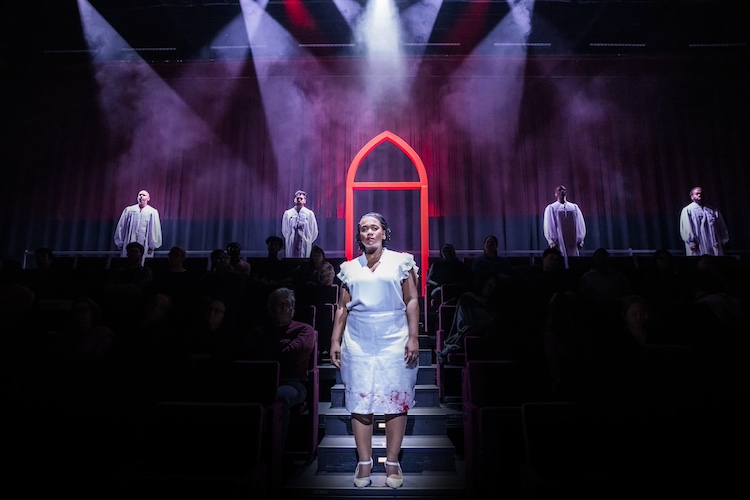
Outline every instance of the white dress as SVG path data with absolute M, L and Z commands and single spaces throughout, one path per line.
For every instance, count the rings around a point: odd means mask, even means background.
M 404 359 L 405 346 L 408 339 L 408 324 L 402 290 L 402 282 L 409 277 L 409 271 L 413 269 L 417 274 L 418 268 L 411 254 L 392 251 L 384 248 L 379 264 L 373 271 L 369 269 L 364 255 L 342 264 L 338 276 L 347 286 L 352 300 L 346 304 L 348 315 L 342 341 L 341 377 L 345 387 L 345 407 L 350 413 L 367 414 L 397 414 L 406 412 L 413 407 L 418 367 L 418 359 L 408 364 Z

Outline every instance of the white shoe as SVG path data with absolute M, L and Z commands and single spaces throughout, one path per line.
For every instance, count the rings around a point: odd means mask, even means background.
M 385 464 L 387 466 L 393 466 L 398 467 L 398 474 L 387 475 L 386 480 L 386 485 L 392 488 L 400 488 L 403 484 L 403 472 L 399 462 L 394 462 L 386 461 Z
M 368 461 L 359 461 L 355 470 L 354 480 L 354 484 L 357 488 L 361 488 L 369 486 L 372 482 L 369 475 L 365 477 L 358 477 L 360 465 L 369 465 L 372 471 L 373 462 L 372 458 Z

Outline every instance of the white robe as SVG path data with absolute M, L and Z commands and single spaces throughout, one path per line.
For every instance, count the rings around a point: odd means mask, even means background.
M 299 212 L 294 207 L 285 211 L 282 218 L 282 232 L 285 242 L 285 254 L 287 258 L 294 258 L 299 257 L 306 258 L 310 256 L 313 243 L 318 238 L 318 226 L 314 212 L 303 206 Z
M 705 254 L 719 256 L 724 254 L 723 247 L 729 240 L 728 231 L 724 221 L 719 211 L 706 206 L 702 206 L 694 202 L 683 208 L 680 217 L 680 235 L 685 244 L 687 256 L 697 256 Z M 697 247 L 694 252 L 690 247 L 693 243 Z
M 129 242 L 138 242 L 144 246 L 144 258 L 150 255 L 148 249 L 155 250 L 162 246 L 162 230 L 158 210 L 148 205 L 141 210 L 138 204 L 125 207 L 117 224 L 114 236 L 114 242 L 117 247 L 122 249 L 121 255 L 126 258 L 127 254 L 126 246 Z
M 555 246 L 560 250 L 564 258 L 566 269 L 568 266 L 568 257 L 580 255 L 579 248 L 583 246 L 586 234 L 586 227 L 583 215 L 577 204 L 567 201 L 563 203 L 557 201 L 545 207 L 543 224 L 544 236 L 550 246 Z

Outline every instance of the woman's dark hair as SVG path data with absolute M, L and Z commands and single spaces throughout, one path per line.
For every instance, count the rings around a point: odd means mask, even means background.
M 441 245 L 440 250 L 440 255 L 442 259 L 444 256 L 444 250 L 449 249 L 452 253 L 455 258 L 456 256 L 456 252 L 455 248 L 452 244 L 448 243 L 445 243 Z
M 360 221 L 365 218 L 370 217 L 377 219 L 382 227 L 385 234 L 385 238 L 383 243 L 383 247 L 386 247 L 385 241 L 386 242 L 391 240 L 391 231 L 387 222 L 383 215 L 379 213 L 375 212 L 370 212 L 363 215 L 360 219 Z M 358 221 L 357 228 L 355 238 L 355 242 L 360 250 L 364 250 L 364 245 L 361 241 L 359 236 L 360 230 L 360 225 Z
M 310 254 L 312 255 L 312 253 L 318 251 L 322 254 L 324 259 L 326 258 L 326 256 L 325 252 L 320 246 L 316 245 L 315 245 L 313 246 L 312 246 Z

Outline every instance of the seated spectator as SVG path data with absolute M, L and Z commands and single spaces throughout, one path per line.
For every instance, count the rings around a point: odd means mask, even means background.
M 609 253 L 605 248 L 599 248 L 594 252 L 592 267 L 581 276 L 578 284 L 578 288 L 581 298 L 589 305 L 592 314 L 603 314 L 602 319 L 609 321 L 618 317 L 620 300 L 626 295 L 632 293 L 631 285 L 626 275 L 610 266 Z
M 528 266 L 522 273 L 526 289 L 530 294 L 532 298 L 543 310 L 542 316 L 546 315 L 547 305 L 554 294 L 575 291 L 575 284 L 569 270 L 565 266 L 564 257 L 558 247 L 548 247 L 543 252 L 540 266 Z
M 241 245 L 237 242 L 232 242 L 227 245 L 226 252 L 229 258 L 229 264 L 232 269 L 246 276 L 251 275 L 251 266 L 241 255 Z
M 313 246 L 309 258 L 294 269 L 292 273 L 293 283 L 298 305 L 315 305 L 321 310 L 325 304 L 335 304 L 338 298 L 337 287 L 334 287 L 335 272 L 332 264 L 326 259 L 324 251 L 318 246 Z
M 627 333 L 629 337 L 633 338 L 638 346 L 643 346 L 647 344 L 663 344 L 665 343 L 659 331 L 654 329 L 649 322 L 650 318 L 650 308 L 645 299 L 638 295 L 628 295 L 623 298 L 622 305 L 623 331 Z
M 136 242 L 131 242 L 126 246 L 127 258 L 127 262 L 126 267 L 115 269 L 111 274 L 105 289 L 110 292 L 122 296 L 140 295 L 150 287 L 153 279 L 153 272 L 150 268 L 143 266 L 142 259 L 143 261 L 144 246 Z
M 649 306 L 651 323 L 658 330 L 664 332 L 671 330 L 676 334 L 671 337 L 671 343 L 681 343 L 690 342 L 689 337 L 681 338 L 680 332 L 686 332 L 690 330 L 689 319 L 690 298 L 687 285 L 686 276 L 676 268 L 672 253 L 665 249 L 657 249 L 653 255 L 653 267 L 647 267 L 641 271 L 640 278 L 639 292 Z
M 30 322 L 36 295 L 30 288 L 22 283 L 22 267 L 20 262 L 13 260 L 0 258 L 0 326 L 7 341 L 11 337 L 15 340 L 23 340 L 19 338 L 25 333 Z M 8 356 L 9 352 L 3 352 L 3 359 Z
M 23 283 L 31 289 L 34 293 L 37 301 L 37 306 L 40 300 L 65 298 L 72 299 L 75 293 L 72 287 L 72 269 L 67 269 L 55 265 L 55 259 L 54 254 L 49 248 L 41 247 L 35 250 L 34 254 L 35 268 L 24 269 Z
M 309 259 L 298 266 L 292 271 L 293 282 L 296 288 L 303 288 L 309 286 L 329 286 L 334 283 L 335 273 L 334 269 L 331 263 L 326 260 L 326 256 L 324 251 L 321 247 L 314 245 L 311 250 Z
M 207 301 L 201 318 L 190 327 L 184 330 L 179 342 L 185 358 L 189 361 L 203 361 L 224 362 L 238 359 L 242 356 L 243 336 L 237 323 L 237 319 L 228 303 L 219 297 L 213 297 Z
M 50 355 L 52 360 L 67 361 L 92 360 L 102 360 L 109 359 L 115 336 L 113 330 L 100 322 L 102 317 L 99 305 L 89 297 L 81 297 L 74 300 L 71 307 L 71 320 L 70 324 L 53 333 L 50 340 Z
M 177 331 L 172 316 L 172 299 L 167 295 L 160 293 L 153 293 L 145 302 L 138 316 L 118 330 L 115 351 L 118 360 L 130 363 L 146 362 L 151 363 L 158 363 L 171 360 L 174 338 Z
M 267 249 L 268 253 L 266 258 L 258 261 L 253 271 L 254 281 L 275 288 L 292 284 L 291 268 L 289 270 L 283 261 L 280 254 L 284 247 L 284 241 L 279 237 L 271 235 L 266 240 Z
M 293 320 L 296 303 L 296 298 L 293 290 L 283 287 L 275 290 L 268 297 L 267 305 L 270 321 L 254 330 L 254 334 L 248 340 L 244 351 L 247 359 L 256 360 L 271 360 L 278 361 L 280 365 L 280 383 L 277 394 L 282 404 L 282 449 L 286 442 L 291 408 L 304 402 L 307 396 L 307 372 L 316 342 L 316 332 L 311 325 Z
M 719 259 L 715 256 L 704 254 L 697 259 L 695 272 L 688 279 L 687 288 L 691 298 L 691 303 L 706 310 L 725 327 L 733 331 L 736 330 L 740 331 L 750 323 L 742 298 L 736 293 L 731 281 L 719 266 Z
M 115 324 L 125 321 L 135 313 L 140 307 L 149 290 L 153 280 L 153 272 L 150 268 L 143 265 L 143 258 L 144 246 L 137 242 L 131 242 L 126 245 L 127 258 L 126 267 L 116 269 L 110 274 L 109 278 L 103 285 L 103 300 L 102 305 L 104 320 L 107 324 Z
M 435 261 L 430 267 L 427 274 L 427 287 L 429 291 L 430 302 L 433 307 L 439 306 L 439 298 L 441 294 L 442 286 L 446 284 L 462 284 L 468 287 L 472 284 L 472 277 L 470 268 L 461 260 L 457 257 L 455 249 L 452 244 L 446 243 L 440 247 L 440 259 Z
M 499 291 L 502 286 L 500 277 L 495 275 L 489 277 L 484 284 L 481 295 L 471 291 L 461 294 L 456 305 L 456 309 L 450 329 L 441 349 L 437 354 L 438 362 L 444 364 L 449 354 L 463 352 L 464 346 L 464 337 L 470 336 L 496 335 L 501 325 L 501 310 L 500 303 L 501 295 Z
M 203 273 L 198 279 L 197 285 L 199 294 L 202 300 L 207 301 L 213 297 L 220 296 L 234 309 L 239 305 L 244 293 L 246 285 L 246 278 L 230 266 L 229 257 L 223 249 L 216 249 L 210 253 L 211 266 L 211 270 Z
M 497 237 L 493 235 L 490 235 L 485 238 L 483 245 L 483 254 L 474 259 L 471 264 L 472 286 L 475 293 L 481 294 L 485 283 L 491 276 L 498 276 L 502 282 L 512 283 L 517 281 L 517 272 L 510 262 L 506 258 L 498 256 L 498 247 L 499 243 Z
M 200 296 L 198 288 L 199 273 L 185 268 L 184 264 L 187 258 L 187 253 L 183 248 L 175 246 L 170 249 L 167 258 L 169 263 L 166 270 L 155 270 L 151 288 L 151 293 L 164 295 L 170 298 L 170 308 L 173 312 L 176 320 L 192 321 L 194 311 L 200 310 Z

